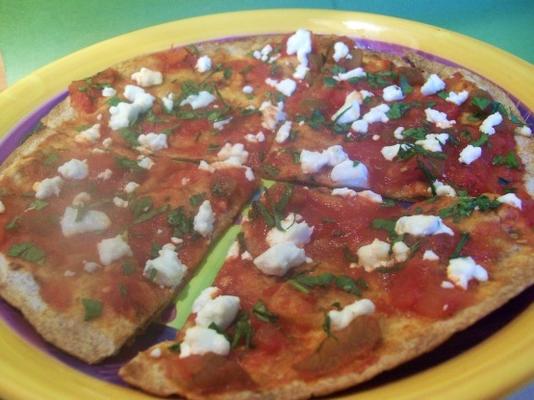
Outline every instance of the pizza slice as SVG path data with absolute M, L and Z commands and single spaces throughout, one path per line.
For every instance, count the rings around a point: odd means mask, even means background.
M 501 89 L 466 70 L 455 68 L 409 53 L 402 57 L 389 56 L 354 48 L 354 41 L 343 38 L 315 45 L 316 36 L 311 36 L 313 45 L 307 59 L 322 59 L 321 67 L 308 71 L 306 85 L 299 84 L 295 93 L 285 99 L 284 108 L 286 119 L 276 133 L 275 140 L 263 164 L 263 177 L 336 187 L 367 188 L 390 197 L 411 199 L 431 196 L 435 191 L 446 196 L 466 189 L 475 196 L 488 192 L 503 194 L 511 190 L 519 190 L 524 202 L 532 196 L 531 129 L 522 121 L 515 102 Z M 286 52 L 291 51 L 291 36 L 286 43 Z
M 179 162 L 164 158 L 152 158 L 149 164 L 137 158 L 134 152 L 116 151 L 89 151 L 83 146 L 66 149 L 50 145 L 45 139 L 38 149 L 15 159 L 3 168 L 2 173 L 0 263 L 0 293 L 4 299 L 22 312 L 26 318 L 45 339 L 65 351 L 89 363 L 94 363 L 117 352 L 126 341 L 139 332 L 169 304 L 203 259 L 211 245 L 228 227 L 256 189 L 256 181 L 247 179 L 242 168 L 228 168 L 211 172 L 199 169 L 197 163 Z M 50 143 L 59 143 L 64 136 L 50 135 Z
M 194 302 L 193 313 L 175 341 L 163 342 L 139 354 L 119 371 L 126 382 L 158 395 L 178 394 L 190 398 L 303 398 L 331 393 L 369 379 L 381 372 L 428 351 L 498 307 L 534 282 L 533 253 L 534 238 L 518 199 L 508 196 L 485 195 L 477 197 L 437 198 L 433 201 L 416 203 L 408 207 L 384 201 L 379 195 L 368 191 L 356 192 L 346 188 L 330 190 L 275 184 L 253 206 L 242 226 L 243 233 L 233 246 L 212 287 L 206 288 Z

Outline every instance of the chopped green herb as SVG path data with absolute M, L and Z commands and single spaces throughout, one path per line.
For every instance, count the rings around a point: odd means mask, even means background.
M 118 97 L 114 96 L 112 96 L 106 100 L 106 103 L 110 106 L 117 106 L 121 101 Z
M 8 255 L 13 257 L 17 257 L 30 262 L 38 262 L 42 261 L 45 257 L 45 253 L 42 249 L 30 242 L 20 242 L 22 243 L 17 243 L 11 246 L 8 251 Z
M 393 71 L 380 71 L 375 73 L 367 72 L 366 77 L 369 85 L 375 88 L 382 88 L 391 85 L 396 78 L 397 77 L 397 73 Z
M 315 130 L 317 129 L 325 123 L 325 118 L 321 112 L 321 111 L 316 109 L 312 112 L 311 116 L 307 119 L 307 122 L 310 127 Z
M 259 215 L 262 216 L 265 221 L 266 225 L 270 227 L 274 227 L 275 225 L 275 220 L 267 208 L 264 204 L 258 201 L 256 201 L 252 203 L 252 210 L 255 215 Z
M 168 214 L 167 221 L 174 229 L 173 236 L 180 237 L 193 232 L 193 218 L 186 215 L 184 207 L 179 207 Z
M 47 201 L 39 199 L 33 200 L 29 207 L 30 210 L 40 210 L 45 208 L 46 206 L 47 208 L 48 203 Z
M 406 103 L 403 103 L 397 102 L 390 105 L 390 109 L 389 110 L 386 114 L 387 115 L 389 119 L 398 119 L 402 117 L 411 107 L 411 105 Z
M 439 97 L 445 100 L 448 98 L 449 94 L 449 92 L 445 91 L 441 91 L 437 93 L 438 97 Z
M 136 270 L 136 267 L 134 262 L 130 260 L 127 260 L 123 262 L 121 266 L 123 276 L 124 275 L 129 276 L 133 274 Z
M 19 222 L 21 218 L 21 216 L 15 216 L 15 217 L 11 219 L 11 221 L 5 224 L 5 229 L 8 230 L 13 230 L 18 228 L 19 226 Z
M 417 128 L 410 128 L 403 130 L 402 134 L 405 139 L 422 140 L 424 140 L 428 132 L 425 128 L 421 127 Z
M 486 133 L 481 133 L 480 137 L 477 139 L 471 142 L 471 144 L 472 146 L 481 147 L 486 144 L 489 140 L 489 135 L 485 134 Z
M 153 202 L 150 196 L 144 196 L 136 199 L 129 202 L 129 207 L 134 216 L 134 220 L 136 220 L 146 213 L 150 211 L 153 207 Z
M 387 231 L 390 238 L 393 242 L 397 241 L 402 240 L 402 236 L 398 235 L 395 230 L 396 222 L 396 220 L 391 220 L 378 218 L 373 220 L 371 226 L 375 229 L 383 230 Z
M 199 193 L 192 195 L 189 199 L 189 203 L 192 205 L 190 206 L 196 207 L 200 205 L 204 200 L 206 196 L 206 193 L 202 192 L 203 193 Z
M 519 161 L 512 150 L 510 152 L 504 155 L 498 155 L 494 157 L 492 161 L 492 165 L 499 166 L 504 166 L 510 169 L 519 169 L 521 165 Z
M 118 286 L 119 292 L 121 297 L 123 298 L 127 297 L 128 293 L 128 287 L 124 284 L 123 283 L 119 283 Z
M 363 279 L 352 280 L 354 279 L 344 275 L 337 276 L 330 273 L 323 273 L 318 275 L 312 275 L 300 274 L 293 277 L 288 280 L 288 283 L 298 290 L 307 293 L 312 289 L 316 287 L 327 287 L 333 283 L 338 288 L 348 293 L 358 296 L 360 296 L 362 290 L 368 287 L 366 283 Z
M 491 99 L 484 97 L 473 97 L 471 101 L 471 104 L 477 107 L 482 111 L 484 111 L 491 103 L 492 102 Z
M 326 333 L 327 337 L 332 337 L 331 330 L 331 321 L 328 312 L 325 312 L 324 319 L 322 326 L 323 331 Z
M 367 288 L 367 283 L 361 278 L 354 280 L 347 276 L 342 275 L 335 277 L 335 285 L 340 289 L 346 292 L 357 296 L 361 296 L 361 290 Z
M 407 160 L 416 155 L 420 155 L 433 158 L 442 159 L 448 158 L 446 154 L 442 152 L 435 152 L 429 151 L 425 149 L 421 146 L 416 144 L 410 143 L 404 143 L 400 148 L 398 154 L 398 158 L 402 160 Z
M 234 335 L 231 342 L 231 347 L 233 348 L 237 347 L 243 340 L 245 348 L 252 348 L 252 341 L 253 331 L 248 314 L 244 312 L 240 312 L 237 321 L 235 325 L 235 330 Z
M 254 306 L 253 308 L 253 312 L 256 317 L 262 321 L 270 323 L 274 323 L 278 320 L 278 316 L 274 314 L 270 311 L 268 309 L 264 302 L 262 300 L 258 300 Z
M 323 81 L 324 86 L 329 87 L 334 87 L 337 83 L 337 82 L 334 78 L 330 77 L 325 77 L 324 76 Z
M 461 237 L 454 250 L 450 257 L 450 259 L 456 258 L 460 256 L 463 249 L 463 248 L 466 244 L 470 238 L 470 234 L 465 232 L 461 234 Z
M 483 195 L 477 197 L 460 196 L 455 204 L 449 207 L 440 210 L 439 216 L 443 218 L 453 218 L 454 222 L 463 218 L 468 217 L 477 209 L 482 212 L 496 209 L 500 207 L 501 203 L 496 200 L 490 200 L 487 196 Z
M 225 80 L 227 80 L 231 78 L 233 73 L 232 69 L 229 67 L 225 67 L 223 71 L 223 76 Z
M 49 152 L 51 153 L 46 154 L 43 160 L 43 164 L 48 167 L 53 166 L 59 161 L 59 157 L 58 153 L 54 152 Z
M 413 92 L 413 88 L 409 83 L 407 77 L 403 75 L 400 75 L 399 82 L 399 84 L 401 88 L 403 94 L 406 95 L 410 94 Z
M 436 191 L 434 183 L 436 181 L 436 177 L 425 164 L 424 162 L 419 159 L 417 159 L 417 165 L 418 167 L 422 172 L 430 186 L 431 190 L 433 196 L 436 196 Z
M 394 199 L 388 198 L 383 197 L 383 201 L 381 205 L 383 207 L 392 207 L 396 206 L 397 203 L 396 202 Z
M 180 353 L 181 349 L 181 347 L 180 342 L 178 342 L 173 344 L 169 346 L 168 347 L 168 348 L 171 352 Z
M 133 172 L 142 171 L 143 169 L 138 165 L 136 161 L 125 157 L 121 157 L 119 156 L 114 158 L 118 166 L 122 169 L 129 170 Z
M 84 309 L 84 320 L 87 321 L 92 320 L 100 316 L 101 315 L 103 306 L 101 301 L 89 298 L 84 298 L 83 297 L 82 302 Z

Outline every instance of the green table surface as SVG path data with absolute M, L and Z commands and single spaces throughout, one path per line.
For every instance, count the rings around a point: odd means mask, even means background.
M 36 69 L 72 52 L 106 39 L 138 29 L 183 18 L 223 12 L 267 8 L 320 8 L 368 12 L 398 17 L 431 24 L 479 39 L 509 52 L 529 62 L 534 64 L 534 0 L 465 0 L 461 1 L 407 0 L 313 0 L 306 1 L 286 0 L 195 0 L 0 0 L 0 54 L 4 61 L 9 86 Z M 534 385 L 512 395 L 509 399 L 520 400 L 534 397 Z
M 394 16 L 418 21 L 438 26 L 477 38 L 514 54 L 534 64 L 534 0 L 462 0 L 437 1 L 433 0 L 311 0 L 307 1 L 281 0 L 136 0 L 0 0 L 0 53 L 3 57 L 9 85 L 42 66 L 63 56 L 102 40 L 138 29 L 178 19 L 215 13 L 263 8 L 305 7 L 360 11 Z

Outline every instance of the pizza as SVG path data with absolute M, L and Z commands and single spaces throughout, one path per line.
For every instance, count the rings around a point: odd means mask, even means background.
M 251 37 L 189 45 L 131 59 L 69 85 L 69 96 L 49 113 L 0 169 L 1 188 L 0 295 L 20 311 L 47 341 L 90 364 L 115 354 L 171 304 L 225 230 L 244 212 L 238 236 L 212 286 L 205 288 L 195 301 L 189 319 L 174 341 L 162 342 L 140 353 L 120 369 L 120 376 L 131 385 L 161 396 L 176 394 L 191 398 L 302 398 L 326 394 L 360 383 L 438 346 L 456 332 L 466 328 L 534 283 L 534 200 L 533 136 L 511 97 L 495 85 L 466 70 L 431 61 L 416 54 L 391 55 L 359 48 L 351 38 L 317 34 L 301 29 L 292 34 Z M 248 203 L 259 188 L 262 196 Z

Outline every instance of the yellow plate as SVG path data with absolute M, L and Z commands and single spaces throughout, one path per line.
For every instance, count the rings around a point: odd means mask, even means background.
M 38 70 L 0 94 L 0 133 L 4 134 L 15 126 L 17 122 L 45 101 L 66 88 L 71 81 L 91 75 L 113 64 L 135 56 L 183 44 L 225 37 L 290 31 L 303 27 L 318 33 L 334 33 L 398 44 L 428 52 L 466 67 L 495 82 L 511 93 L 530 109 L 534 110 L 534 68 L 526 62 L 510 54 L 479 41 L 435 27 L 405 20 L 369 14 L 320 10 L 293 10 L 292 9 L 230 13 L 182 20 L 137 31 L 105 41 L 70 55 Z M 343 396 L 352 399 L 439 399 L 500 397 L 534 378 L 534 337 L 531 332 L 534 321 L 534 305 L 531 305 L 511 322 L 486 340 L 454 358 L 417 374 L 378 387 Z M 152 398 L 139 392 L 101 381 L 70 368 L 19 338 L 4 322 L 0 320 L 0 397 L 11 400 L 20 399 L 146 399 Z

